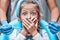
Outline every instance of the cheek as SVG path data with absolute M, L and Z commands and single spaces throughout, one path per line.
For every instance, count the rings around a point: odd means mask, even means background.
M 21 16 L 21 19 L 26 19 L 28 17 L 26 16 Z
M 34 16 L 31 17 L 33 18 L 38 18 L 38 16 L 36 15 Z
M 37 17 L 37 15 L 31 15 L 31 17 Z
M 21 16 L 21 21 L 22 21 L 28 17 L 25 16 Z

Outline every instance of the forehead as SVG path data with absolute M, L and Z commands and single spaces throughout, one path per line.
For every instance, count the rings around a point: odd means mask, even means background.
M 28 4 L 22 4 L 21 8 L 22 6 L 22 10 L 32 10 L 30 11 L 34 10 L 37 10 L 37 8 L 36 4 L 30 3 Z

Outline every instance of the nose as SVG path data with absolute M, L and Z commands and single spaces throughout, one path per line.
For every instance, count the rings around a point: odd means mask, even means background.
M 31 19 L 31 14 L 28 14 L 28 19 Z

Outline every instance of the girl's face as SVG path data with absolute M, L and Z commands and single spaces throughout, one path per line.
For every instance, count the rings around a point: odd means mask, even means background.
M 20 14 L 20 20 L 23 21 L 24 19 L 28 19 L 37 18 L 37 21 L 39 16 L 37 10 L 38 10 L 35 4 L 29 3 L 30 4 L 25 4 L 22 8 Z

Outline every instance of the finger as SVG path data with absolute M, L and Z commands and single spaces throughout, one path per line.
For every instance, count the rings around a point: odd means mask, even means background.
M 36 17 L 33 21 L 33 22 L 35 25 L 38 21 Z
M 24 19 L 23 21 L 25 21 L 29 26 L 31 24 L 28 20 Z
M 31 27 L 35 24 L 33 23 L 29 25 L 31 26 Z
M 33 22 L 29 24 L 28 27 L 30 28 L 35 24 Z M 30 21 L 29 18 L 28 20 Z M 27 25 L 26 22 L 25 24 Z
M 59 30 L 51 25 L 49 25 L 49 28 L 54 30 L 56 31 Z
M 29 21 L 28 22 L 32 23 L 31 19 L 25 19 Z
M 54 34 L 57 32 L 58 31 L 56 31 L 52 29 L 49 30 Z
M 29 28 L 31 28 L 31 25 L 29 25 L 25 22 L 22 22 Z
M 29 29 L 25 23 L 23 23 L 24 27 L 27 29 Z
M 14 30 L 12 29 L 8 30 L 9 31 L 5 30 L 7 31 L 3 30 L 1 31 L 4 33 L 8 33 Z
M 38 26 L 38 22 L 36 22 L 35 26 L 37 27 Z
M 38 18 L 33 18 L 30 20 L 31 19 L 27 19 L 29 22 L 33 23 L 38 20 L 36 19 Z
M 29 24 L 29 25 L 24 21 L 22 21 L 26 24 L 26 26 L 27 24 L 30 29 L 34 24 L 34 23 Z
M 24 23 L 23 21 L 23 26 L 28 26 Z
M 33 23 L 29 25 L 25 22 L 24 21 L 25 26 L 26 24 L 28 28 L 31 28 L 34 24 Z
M 36 17 L 33 21 L 33 22 L 37 20 L 37 19 Z
M 6 31 L 12 29 L 12 27 L 1 27 L 2 30 Z
M 34 25 L 33 20 L 32 22 L 29 18 L 28 20 L 31 22 L 30 26 L 33 26 Z
M 28 23 L 26 23 L 23 19 L 23 24 L 26 24 L 24 25 L 29 26 Z
M 29 22 L 28 22 L 24 20 L 23 19 L 23 23 L 30 25 Z
M 32 21 L 36 18 L 32 17 L 31 20 Z
M 34 18 L 33 22 L 36 27 L 38 26 L 38 22 L 37 18 Z

